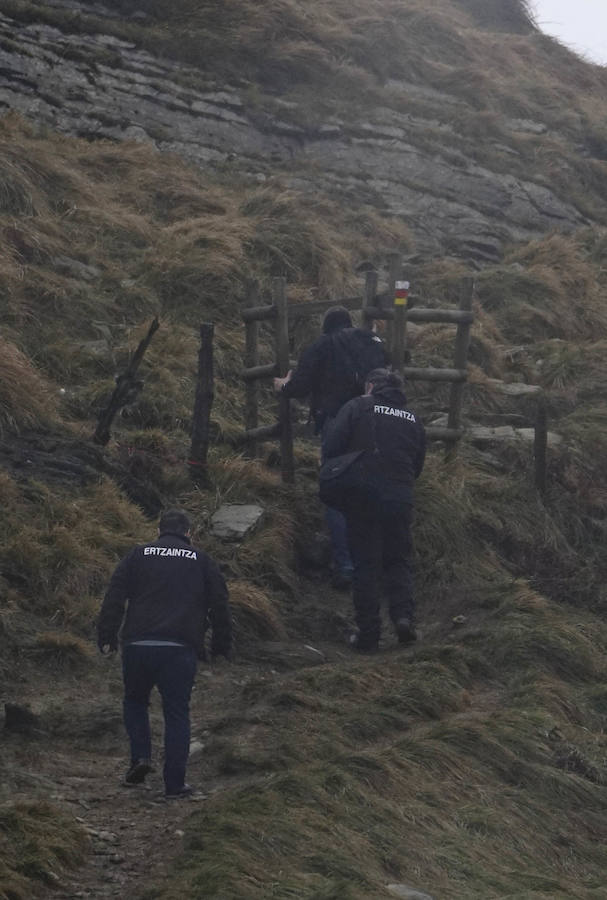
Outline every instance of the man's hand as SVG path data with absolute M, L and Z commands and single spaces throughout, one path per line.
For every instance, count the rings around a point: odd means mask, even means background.
M 274 384 L 274 388 L 275 392 L 280 392 L 286 383 L 287 384 L 291 379 L 292 375 L 292 370 L 289 370 L 285 377 L 277 377 L 273 379 Z

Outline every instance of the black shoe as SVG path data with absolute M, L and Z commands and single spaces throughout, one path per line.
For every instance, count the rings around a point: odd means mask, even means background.
M 372 654 L 379 651 L 379 640 L 361 640 L 360 633 L 356 632 L 351 634 L 348 640 L 348 644 L 351 649 L 360 653 Z
M 132 764 L 125 776 L 124 782 L 127 786 L 131 786 L 141 784 L 145 781 L 146 776 L 153 770 L 151 763 L 149 759 L 139 759 Z
M 408 618 L 400 618 L 395 624 L 395 628 L 399 643 L 404 644 L 409 644 L 415 642 L 417 639 L 417 633 L 414 626 Z
M 178 799 L 187 797 L 191 796 L 194 792 L 194 788 L 187 784 L 184 784 L 181 788 L 175 791 L 167 792 L 165 794 L 165 799 Z

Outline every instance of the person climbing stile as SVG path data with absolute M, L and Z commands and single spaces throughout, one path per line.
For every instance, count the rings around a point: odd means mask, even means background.
M 204 658 L 205 627 L 209 621 L 212 627 L 211 656 L 232 657 L 232 621 L 225 581 L 217 565 L 205 552 L 190 543 L 190 521 L 183 511 L 172 509 L 160 517 L 158 539 L 154 542 L 133 548 L 120 562 L 112 575 L 100 612 L 97 629 L 99 650 L 104 654 L 116 651 L 121 624 L 122 662 L 124 686 L 123 708 L 125 727 L 130 741 L 131 763 L 125 777 L 125 785 L 141 784 L 152 769 L 152 749 L 148 708 L 151 691 L 156 685 L 161 695 L 164 720 L 164 784 L 166 798 L 186 797 L 193 792 L 185 780 L 190 738 L 189 704 L 198 658 Z
M 414 483 L 421 473 L 424 465 L 426 442 L 423 424 L 408 407 L 401 375 L 380 367 L 367 375 L 366 395 L 350 400 L 339 412 L 325 446 L 326 457 L 333 458 L 351 451 L 364 450 L 368 476 L 359 494 L 355 489 L 339 499 L 339 507 L 345 514 L 349 547 L 353 562 L 353 600 L 358 631 L 351 638 L 351 648 L 366 652 L 378 650 L 380 635 L 380 593 L 383 587 L 389 613 L 399 641 L 406 644 L 416 640 L 412 568 L 412 548 L 411 529 L 414 495 Z
M 324 316 L 321 336 L 305 349 L 296 368 L 284 377 L 274 379 L 275 390 L 290 398 L 303 398 L 310 395 L 310 411 L 315 424 L 315 433 L 321 435 L 321 462 L 326 459 L 326 441 L 337 413 L 346 402 L 364 392 L 365 377 L 370 370 L 386 365 L 386 353 L 383 341 L 374 332 L 352 327 L 351 315 L 345 307 L 337 306 L 329 309 Z M 343 514 L 327 505 L 325 515 L 333 549 L 333 586 L 346 589 L 351 583 L 352 565 L 346 537 L 346 527 Z

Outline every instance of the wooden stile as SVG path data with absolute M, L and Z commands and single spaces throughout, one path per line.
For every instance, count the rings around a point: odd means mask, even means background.
M 246 352 L 241 376 L 246 383 L 247 397 L 245 408 L 246 429 L 237 441 L 244 444 L 269 439 L 280 438 L 282 479 L 291 484 L 294 480 L 293 435 L 295 429 L 291 420 L 290 403 L 287 398 L 280 396 L 278 423 L 258 426 L 255 386 L 257 380 L 276 376 L 283 377 L 297 364 L 289 360 L 289 315 L 311 315 L 325 311 L 337 303 L 352 311 L 361 310 L 363 327 L 372 329 L 374 320 L 386 320 L 390 327 L 385 339 L 392 352 L 392 363 L 408 381 L 448 382 L 452 384 L 447 426 L 427 426 L 428 439 L 444 441 L 452 450 L 462 437 L 461 412 L 464 385 L 467 379 L 467 359 L 471 324 L 474 318 L 472 311 L 473 279 L 468 278 L 463 282 L 459 309 L 409 307 L 408 284 L 395 284 L 402 281 L 402 256 L 393 253 L 390 260 L 388 290 L 378 295 L 378 276 L 375 270 L 366 271 L 363 296 L 288 305 L 285 278 L 274 278 L 272 284 L 272 305 L 260 305 L 258 291 L 249 293 L 248 304 L 241 314 L 246 328 Z M 441 323 L 457 325 L 454 368 L 419 368 L 405 365 L 407 358 L 406 326 L 409 321 L 417 323 Z M 276 362 L 260 365 L 257 348 L 257 325 L 259 321 L 274 321 Z M 397 294 L 400 302 L 395 304 Z

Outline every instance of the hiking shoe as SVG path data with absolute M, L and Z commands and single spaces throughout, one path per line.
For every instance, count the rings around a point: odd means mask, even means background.
M 379 651 L 379 640 L 361 640 L 359 632 L 352 633 L 348 640 L 349 647 L 353 650 L 360 653 L 372 654 Z
M 145 781 L 146 776 L 153 770 L 149 759 L 139 759 L 132 764 L 125 776 L 124 782 L 127 786 L 131 786 L 141 784 Z
M 177 790 L 173 791 L 168 791 L 164 794 L 166 799 L 178 799 L 188 797 L 194 794 L 194 788 L 187 784 L 185 784 Z
M 414 626 L 408 618 L 400 618 L 395 624 L 395 628 L 399 643 L 404 644 L 409 644 L 415 642 L 417 639 L 417 633 Z

